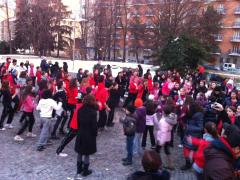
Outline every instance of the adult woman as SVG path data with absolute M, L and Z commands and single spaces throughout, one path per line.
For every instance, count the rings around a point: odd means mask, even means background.
M 68 105 L 68 111 L 70 111 L 70 117 L 69 122 L 70 124 L 70 120 L 71 120 L 73 116 L 74 110 L 76 107 L 76 105 L 78 101 L 76 97 L 78 96 L 78 93 L 77 80 L 78 79 L 75 78 L 71 79 L 69 86 L 70 87 L 66 87 L 67 93 L 68 103 L 67 107 Z M 65 134 L 64 130 L 63 132 L 61 132 L 59 133 Z M 69 123 L 68 125 L 69 128 Z
M 232 106 L 236 108 L 237 108 L 238 104 L 239 106 L 239 101 L 237 95 L 237 91 L 233 91 L 230 93 L 230 97 L 225 98 L 225 104 L 223 105 L 228 106 Z
M 91 174 L 92 172 L 89 168 L 89 163 L 90 165 L 89 159 L 89 155 L 94 154 L 97 150 L 96 144 L 97 128 L 97 106 L 96 102 L 95 97 L 91 95 L 88 95 L 84 97 L 82 107 L 79 109 L 77 117 L 78 126 L 78 130 L 77 135 L 75 146 L 75 150 L 78 154 L 77 163 L 77 176 L 81 176 L 80 175 L 81 172 L 83 176 L 87 176 Z
M 200 138 L 202 137 L 204 128 L 203 127 L 203 119 L 204 115 L 202 107 L 194 101 L 192 97 L 188 96 L 187 96 L 185 101 L 185 105 L 187 110 L 185 118 L 186 125 L 185 126 L 185 130 L 184 132 L 185 136 L 190 136 L 198 138 Z M 196 150 L 196 147 L 191 144 L 187 143 L 189 142 L 184 141 L 184 150 L 183 150 L 186 163 L 181 169 L 184 170 L 191 168 L 191 155 L 192 155 L 194 150 Z

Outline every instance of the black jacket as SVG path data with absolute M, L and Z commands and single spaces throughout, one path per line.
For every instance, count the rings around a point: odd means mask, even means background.
M 3 105 L 3 106 L 7 107 L 11 106 L 12 98 L 12 96 L 9 90 L 1 90 L 1 93 L 3 97 L 2 101 Z
M 63 90 L 59 90 L 61 91 L 57 91 L 55 95 L 53 97 L 54 100 L 58 102 L 62 101 L 60 102 L 62 102 L 62 106 L 64 110 L 67 110 L 67 96 L 65 91 Z
M 110 95 L 108 100 L 107 103 L 110 108 L 114 108 L 118 105 L 120 98 L 120 94 L 119 90 L 113 89 L 110 90 Z
M 97 150 L 96 138 L 97 136 L 97 108 L 85 105 L 83 106 L 78 111 L 77 119 L 78 123 L 78 127 L 77 136 L 75 144 L 75 151 L 83 155 L 89 155 L 94 154 Z

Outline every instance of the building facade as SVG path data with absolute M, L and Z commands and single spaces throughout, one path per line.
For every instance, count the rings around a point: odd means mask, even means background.
M 238 0 L 216 0 L 212 1 L 208 0 L 208 1 L 204 3 L 207 5 L 212 5 L 223 17 L 221 25 L 222 30 L 221 31 L 218 35 L 216 35 L 215 39 L 218 43 L 219 47 L 218 51 L 214 53 L 214 56 L 216 60 L 216 64 L 221 64 L 226 62 L 229 63 L 233 63 L 237 65 L 237 67 L 240 67 L 240 1 Z

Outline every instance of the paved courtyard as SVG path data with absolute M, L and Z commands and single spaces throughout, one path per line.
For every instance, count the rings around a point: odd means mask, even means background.
M 64 151 L 70 155 L 64 158 L 56 155 L 55 151 L 61 140 L 54 141 L 53 145 L 47 147 L 46 151 L 40 152 L 35 151 L 36 147 L 37 138 L 28 138 L 24 135 L 21 137 L 25 138 L 25 141 L 20 143 L 14 141 L 13 139 L 19 127 L 19 120 L 22 113 L 17 113 L 14 120 L 14 124 L 15 128 L 11 130 L 7 130 L 0 133 L 0 180 L 72 180 L 76 172 L 76 159 L 77 155 L 74 151 L 74 141 L 67 146 Z M 116 125 L 113 128 L 99 134 L 97 139 L 98 145 L 98 151 L 95 155 L 91 156 L 91 169 L 93 169 L 93 174 L 88 177 L 82 179 L 97 180 L 125 180 L 129 174 L 137 170 L 141 169 L 141 157 L 134 157 L 134 165 L 125 167 L 121 165 L 121 160 L 125 155 L 125 138 L 123 134 L 121 124 L 118 123 L 119 117 L 123 116 L 121 111 L 117 111 L 115 118 Z M 172 149 L 176 170 L 171 172 L 171 180 L 194 180 L 195 178 L 193 172 L 189 171 L 185 172 L 179 171 L 180 167 L 184 162 L 182 155 L 182 150 L 175 145 L 173 151 Z M 38 116 L 36 113 L 36 123 L 33 132 L 39 135 L 39 125 Z M 164 163 L 164 155 L 162 155 L 163 161 Z M 1 107 L 0 113 L 1 115 L 2 108 Z

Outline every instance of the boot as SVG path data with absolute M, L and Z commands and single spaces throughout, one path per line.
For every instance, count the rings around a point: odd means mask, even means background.
M 185 165 L 181 167 L 181 170 L 185 171 L 191 169 L 192 165 L 189 159 L 185 159 L 186 163 Z
M 89 164 L 84 164 L 83 169 L 83 173 L 81 174 L 85 177 L 91 174 L 92 174 L 92 170 L 89 170 Z
M 83 163 L 78 161 L 77 162 L 77 174 L 81 174 L 83 169 L 83 166 L 82 168 Z
M 172 162 L 171 155 L 167 155 L 167 165 L 166 169 L 168 169 L 172 171 L 173 169 L 174 171 L 174 168 Z

